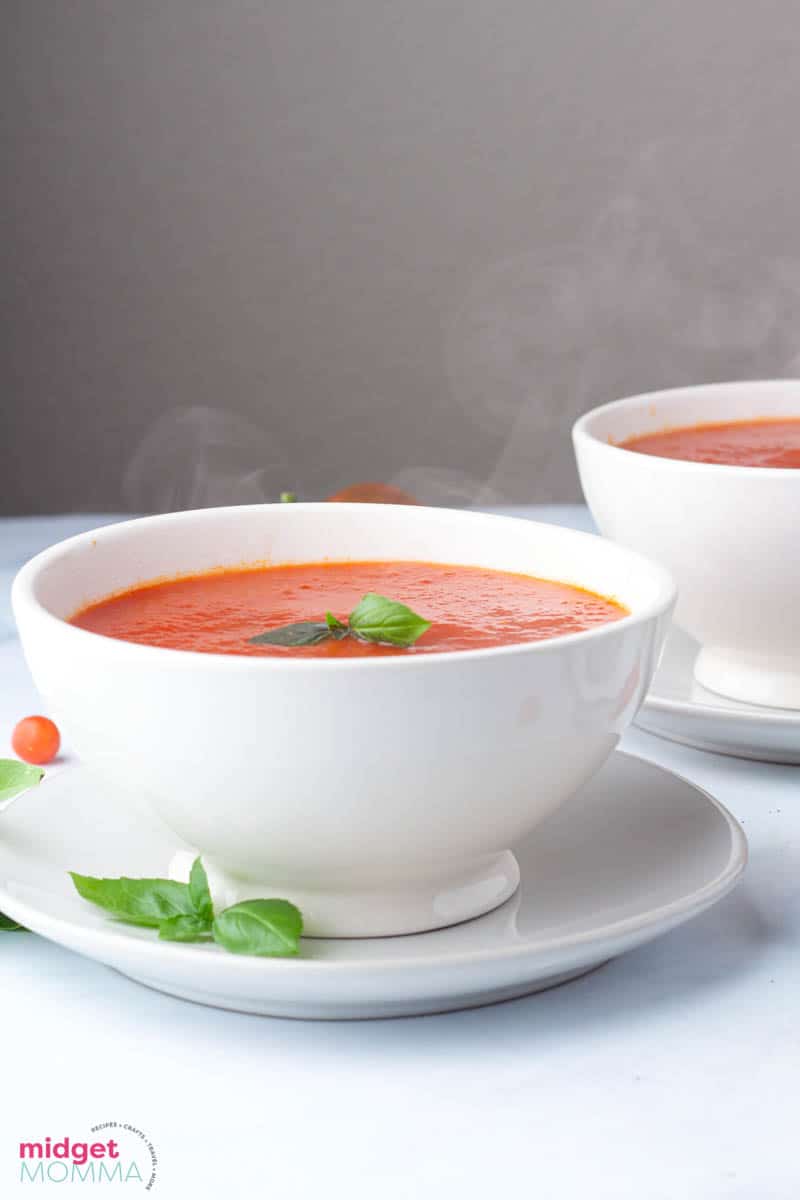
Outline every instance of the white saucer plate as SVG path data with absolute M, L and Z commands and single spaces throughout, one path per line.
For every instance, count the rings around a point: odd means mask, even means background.
M 696 682 L 693 675 L 694 663 L 700 648 L 698 643 L 681 629 L 673 628 L 667 638 L 661 661 L 648 694 L 635 720 L 640 728 L 668 739 L 705 750 L 744 758 L 800 765 L 800 711 L 750 705 L 715 694 Z
M 713 798 L 685 780 L 653 764 L 616 752 L 595 778 L 515 850 L 523 876 L 519 891 L 494 912 L 456 926 L 419 935 L 353 940 L 305 939 L 297 959 L 268 959 L 231 955 L 212 945 L 182 945 L 158 941 L 155 932 L 116 923 L 76 896 L 66 869 L 104 876 L 162 874 L 182 842 L 130 798 L 115 794 L 81 767 L 66 767 L 0 817 L 0 909 L 40 935 L 116 969 L 135 980 L 172 995 L 214 1006 L 265 1015 L 330 1019 L 400 1016 L 446 1011 L 509 999 L 565 982 L 672 929 L 708 908 L 732 888 L 747 862 L 746 839 L 737 822 Z

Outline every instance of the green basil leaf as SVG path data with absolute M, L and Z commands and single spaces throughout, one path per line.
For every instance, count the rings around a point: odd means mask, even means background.
M 205 940 L 211 936 L 211 922 L 198 916 L 186 916 L 182 915 L 166 919 L 159 924 L 159 939 L 181 942 L 193 942 Z
M 332 637 L 339 639 L 346 637 L 349 632 L 348 626 L 337 618 L 329 610 L 325 615 L 326 625 Z
M 330 631 L 327 624 L 323 622 L 311 622 L 306 621 L 294 623 L 265 632 L 249 639 L 249 644 L 267 644 L 290 647 L 316 644 L 330 637 Z
M 126 922 L 147 927 L 158 927 L 163 921 L 176 916 L 196 916 L 188 884 L 163 879 L 101 878 L 84 876 L 74 872 L 70 872 L 75 888 L 83 898 L 108 911 L 115 917 Z
M 302 933 L 303 924 L 301 912 L 289 901 L 278 899 L 255 899 L 241 902 L 219 913 L 215 919 L 213 929 L 214 939 L 231 953 L 267 956 L 289 956 L 297 954 L 299 939 Z
M 0 759 L 0 803 L 10 799 L 22 792 L 38 784 L 44 776 L 45 773 L 42 768 L 14 759 Z
M 209 924 L 213 919 L 213 905 L 206 872 L 199 856 L 192 864 L 188 886 L 191 901 L 197 916 Z
M 405 605 L 374 593 L 367 593 L 350 615 L 349 622 L 350 629 L 355 635 L 363 640 L 406 647 L 410 646 L 430 627 L 431 623 L 418 615 Z
M 289 491 L 282 491 L 280 494 L 280 503 L 292 503 L 297 502 L 297 496 L 295 492 Z
M 26 932 L 27 930 L 17 922 L 11 918 L 0 912 L 0 931 L 19 931 Z

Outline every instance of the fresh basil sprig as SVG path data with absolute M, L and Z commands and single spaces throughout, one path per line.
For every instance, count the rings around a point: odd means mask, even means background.
M 83 898 L 106 910 L 119 920 L 138 925 L 159 929 L 162 922 L 180 916 L 201 916 L 195 909 L 188 884 L 166 879 L 152 878 L 97 878 L 70 872 L 74 887 Z
M 272 629 L 251 638 L 249 643 L 259 645 L 275 645 L 289 647 L 311 645 L 330 639 L 338 640 L 351 636 L 363 641 L 409 648 L 430 628 L 431 623 L 412 611 L 408 606 L 374 593 L 367 593 L 350 615 L 346 624 L 327 611 L 324 622 L 303 621 Z
M 359 639 L 371 642 L 384 643 L 402 647 L 410 646 L 431 627 L 431 623 L 415 613 L 407 606 L 374 593 L 367 593 L 349 616 L 349 630 Z
M 163 920 L 159 926 L 159 939 L 183 942 L 192 942 L 208 940 L 211 930 L 211 922 L 197 916 L 189 915 L 180 915 Z
M 0 913 L 0 931 L 12 932 L 17 931 L 26 932 L 25 927 L 21 926 L 18 922 Z
M 199 857 L 194 860 L 192 865 L 188 884 L 189 896 L 197 919 L 210 923 L 213 919 L 213 905 L 206 872 Z
M 45 773 L 40 767 L 14 759 L 0 759 L 0 811 L 15 797 L 24 791 L 39 784 Z M 0 932 L 19 931 L 25 931 L 23 926 L 11 918 L 0 912 Z
M 13 759 L 0 759 L 0 805 L 26 790 L 38 784 L 44 776 L 45 772 L 40 767 Z
M 183 942 L 214 941 L 234 953 L 264 956 L 288 956 L 297 954 L 303 927 L 302 915 L 296 907 L 286 900 L 276 899 L 243 901 L 224 910 L 215 916 L 207 876 L 201 860 L 197 857 L 192 866 L 188 883 L 155 878 L 135 879 L 124 877 L 113 879 L 92 877 L 70 872 L 75 887 L 83 898 L 104 909 L 117 919 L 131 924 L 158 929 L 159 939 Z
M 233 953 L 267 956 L 296 956 L 303 925 L 301 912 L 289 901 L 278 899 L 253 899 L 238 903 L 221 912 L 216 918 L 213 925 L 214 940 Z
M 303 621 L 290 624 L 271 630 L 249 639 L 251 644 L 270 644 L 288 647 L 312 645 L 330 638 L 332 633 L 327 623 Z

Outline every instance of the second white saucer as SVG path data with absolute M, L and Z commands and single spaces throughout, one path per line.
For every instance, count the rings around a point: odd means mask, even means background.
M 699 644 L 681 629 L 673 628 L 667 639 L 660 665 L 635 723 L 641 728 L 668 739 L 709 751 L 752 759 L 800 765 L 800 711 L 750 705 L 715 694 L 696 683 L 693 673 L 694 663 L 699 651 Z

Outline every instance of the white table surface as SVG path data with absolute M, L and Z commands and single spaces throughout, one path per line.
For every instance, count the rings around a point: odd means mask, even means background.
M 3 1030 L 0 1105 L 0 1196 L 27 1194 L 31 1186 L 18 1183 L 17 1142 L 38 1135 L 62 1136 L 110 1119 L 133 1123 L 149 1135 L 161 1156 L 155 1194 L 178 1200 L 345 1197 L 351 1200 L 467 1200 L 506 1195 L 533 1200 L 794 1200 L 800 1193 L 797 1117 L 800 1100 L 800 778 L 797 769 L 705 754 L 632 730 L 623 747 L 672 768 L 714 793 L 744 823 L 752 858 L 743 883 L 713 910 L 665 937 L 566 987 L 497 1006 L 441 1016 L 373 1022 L 313 1023 L 261 1018 L 195 1006 L 154 992 L 32 935 L 0 934 Z M 0 755 L 16 719 L 41 708 L 7 619 L 6 586 L 14 567 L 45 544 L 100 522 L 89 517 L 0 520 Z M 576 507 L 516 511 L 587 527 L 586 511 Z

